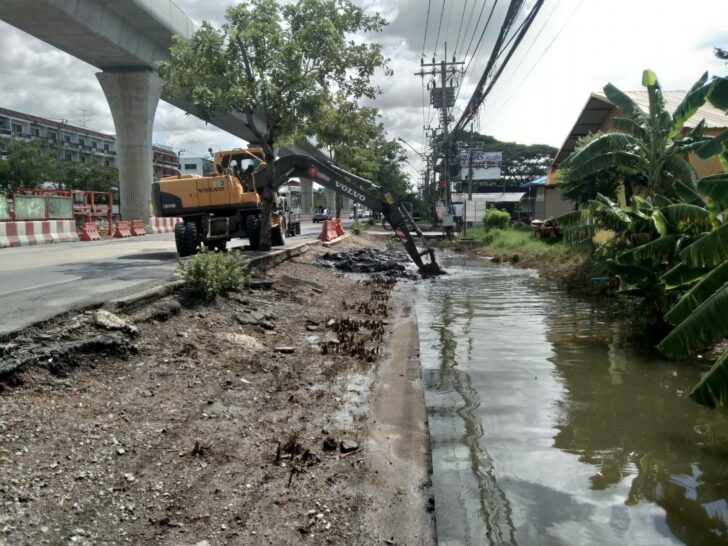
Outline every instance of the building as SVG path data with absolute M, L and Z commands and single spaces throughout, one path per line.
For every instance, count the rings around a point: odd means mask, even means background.
M 169 176 L 180 174 L 179 163 L 179 159 L 177 154 L 172 147 L 160 144 L 153 144 L 152 148 L 153 158 L 153 168 L 154 178 L 158 179 Z
M 471 225 L 478 226 L 482 225 L 486 209 L 493 206 L 499 209 L 509 212 L 514 219 L 520 217 L 520 211 L 521 201 L 525 194 L 523 191 L 511 191 L 507 192 L 499 191 L 500 192 L 477 193 L 473 193 L 469 197 L 469 193 L 452 193 L 452 201 L 456 217 L 462 218 Z
M 40 141 L 42 145 L 58 147 L 58 159 L 77 162 L 86 162 L 93 158 L 97 158 L 107 166 L 117 168 L 116 155 L 116 140 L 115 136 L 80 127 L 61 121 L 56 121 L 7 109 L 0 107 L 0 156 L 4 155 L 6 149 L 2 143 L 7 140 L 32 141 Z M 153 148 L 153 161 L 154 175 L 158 178 L 178 174 L 178 157 L 173 148 L 165 145 L 155 144 Z
M 85 162 L 94 157 L 99 158 L 106 166 L 116 166 L 115 136 L 110 135 L 69 124 L 63 121 L 55 121 L 3 108 L 0 108 L 0 156 L 6 150 L 2 144 L 4 140 L 38 141 L 47 146 L 58 147 L 58 158 L 69 161 Z
M 211 159 L 203 157 L 183 156 L 179 158 L 180 173 L 184 175 L 187 174 L 196 174 L 202 176 L 213 171 L 213 163 Z
M 592 93 L 561 148 L 555 157 L 544 184 L 543 195 L 543 216 L 538 216 L 539 206 L 537 200 L 535 217 L 543 219 L 555 217 L 575 209 L 577 204 L 562 198 L 559 188 L 557 171 L 560 165 L 576 148 L 577 139 L 597 131 L 608 132 L 613 130 L 611 118 L 625 116 L 618 108 L 609 101 L 603 92 Z M 721 110 L 706 103 L 686 122 L 683 131 L 685 135 L 696 126 L 701 120 L 705 119 L 705 135 L 714 136 L 728 128 L 728 116 Z M 723 172 L 720 162 L 717 157 L 704 161 L 692 152 L 687 158 L 699 178 Z M 671 112 L 675 111 L 685 95 L 685 91 L 663 91 L 666 109 Z M 649 97 L 647 91 L 632 91 L 625 93 L 645 111 L 649 111 Z

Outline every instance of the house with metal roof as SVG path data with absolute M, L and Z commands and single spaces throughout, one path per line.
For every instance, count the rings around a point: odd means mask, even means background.
M 579 138 L 598 131 L 607 132 L 613 130 L 611 119 L 625 115 L 609 101 L 603 92 L 593 92 L 590 96 L 566 139 L 554 159 L 544 184 L 543 218 L 555 217 L 575 209 L 576 204 L 561 197 L 557 171 L 561 163 L 574 151 Z M 716 136 L 728 127 L 728 115 L 721 110 L 709 104 L 705 104 L 686 122 L 683 129 L 684 133 L 690 132 L 701 120 L 705 120 L 705 135 Z M 694 169 L 698 178 L 722 172 L 722 168 L 718 159 L 703 160 L 691 153 L 687 159 Z M 671 112 L 675 111 L 685 95 L 686 91 L 663 91 L 666 109 Z M 649 99 L 647 91 L 631 91 L 625 93 L 645 111 L 649 111 Z

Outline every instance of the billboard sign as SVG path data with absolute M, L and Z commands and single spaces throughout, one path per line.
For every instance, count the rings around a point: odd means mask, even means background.
M 473 180 L 491 180 L 500 179 L 502 176 L 501 168 L 502 164 L 502 152 L 486 152 L 473 150 L 472 154 Z M 459 151 L 459 157 L 461 168 L 461 180 L 468 180 L 470 156 L 468 148 L 461 148 Z

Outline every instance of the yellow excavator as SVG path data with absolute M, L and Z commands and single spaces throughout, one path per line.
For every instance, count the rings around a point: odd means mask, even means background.
M 194 175 L 178 175 L 163 178 L 153 184 L 152 192 L 155 215 L 181 217 L 183 221 L 174 226 L 177 250 L 181 257 L 188 256 L 197 252 L 202 244 L 209 248 L 225 249 L 230 238 L 248 237 L 251 249 L 258 249 L 260 234 L 260 214 L 262 206 L 262 192 L 265 186 L 265 163 L 263 150 L 259 148 L 240 148 L 218 152 L 214 156 L 213 171 L 204 176 Z M 271 219 L 271 241 L 274 246 L 283 246 L 288 230 L 283 212 L 276 207 Z
M 259 148 L 246 148 L 216 153 L 214 157 L 214 172 L 206 176 L 182 175 L 163 178 L 152 186 L 153 205 L 157 216 L 181 217 L 182 221 L 175 226 L 175 238 L 179 255 L 186 256 L 196 253 L 202 244 L 210 248 L 224 249 L 230 239 L 248 237 L 251 249 L 258 249 L 260 236 L 262 193 L 267 181 L 263 150 Z M 407 209 L 391 192 L 381 192 L 374 183 L 348 172 L 333 164 L 302 155 L 289 155 L 275 160 L 276 178 L 271 186 L 276 190 L 293 178 L 306 178 L 352 199 L 357 205 L 381 212 L 400 238 L 407 252 L 423 274 L 432 275 L 442 273 L 435 260 L 434 251 L 427 243 Z M 274 246 L 283 245 L 288 231 L 284 207 L 279 206 L 278 196 L 271 220 L 271 241 Z M 424 256 L 429 256 L 429 263 L 423 261 Z

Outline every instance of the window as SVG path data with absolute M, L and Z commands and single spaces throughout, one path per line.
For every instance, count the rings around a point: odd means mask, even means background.
M 40 130 L 37 128 L 31 128 L 31 135 L 35 137 L 39 137 L 40 135 Z
M 109 145 L 108 143 L 104 143 L 104 149 L 105 151 L 109 151 Z
M 95 141 L 92 142 L 92 147 L 94 150 L 97 149 L 97 144 L 99 144 Z
M 19 124 L 12 124 L 12 131 L 14 134 L 18 134 L 18 135 L 22 133 L 22 126 Z
M 82 147 L 86 146 L 85 145 L 85 140 L 81 138 L 80 140 L 79 138 L 79 145 Z
M 184 169 L 187 170 L 195 170 L 197 169 L 197 165 L 193 163 L 188 163 L 184 164 Z
M 52 141 L 55 142 L 57 139 L 57 133 L 53 132 L 49 132 L 48 134 L 48 138 Z
M 71 142 L 71 138 L 69 134 L 64 134 L 64 141 L 65 143 L 69 143 Z
M 65 160 L 68 161 L 72 161 L 73 159 L 72 153 L 69 151 L 68 150 L 65 154 Z

